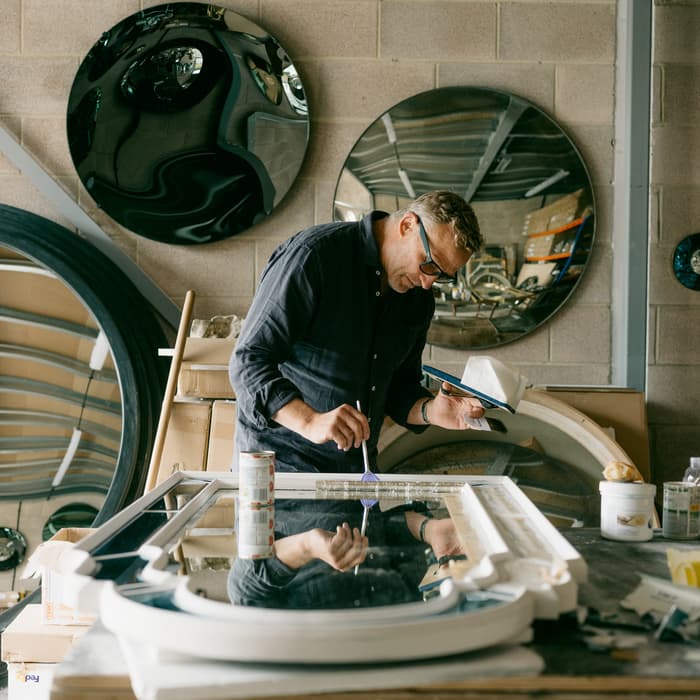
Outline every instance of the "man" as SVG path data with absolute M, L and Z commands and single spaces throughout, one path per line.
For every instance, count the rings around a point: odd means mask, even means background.
M 452 278 L 484 242 L 473 209 L 457 195 L 446 191 L 428 192 L 393 214 L 373 211 L 358 222 L 341 222 L 314 226 L 293 236 L 274 251 L 264 272 L 230 362 L 230 378 L 238 400 L 238 418 L 235 436 L 234 469 L 240 451 L 274 450 L 278 471 L 363 472 L 360 445 L 366 439 L 371 464 L 375 464 L 379 433 L 385 415 L 416 433 L 432 424 L 451 429 L 467 429 L 466 419 L 484 415 L 478 400 L 440 392 L 434 397 L 422 384 L 421 358 L 434 308 L 432 283 Z

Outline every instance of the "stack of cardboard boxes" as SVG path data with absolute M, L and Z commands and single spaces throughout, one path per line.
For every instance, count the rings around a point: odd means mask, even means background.
M 186 470 L 229 471 L 233 454 L 233 443 L 236 415 L 235 395 L 228 379 L 228 364 L 236 341 L 217 338 L 193 338 L 186 340 L 178 381 L 177 394 L 173 404 L 158 471 L 157 483 L 162 482 L 174 472 Z
M 66 581 L 61 562 L 62 554 L 74 544 L 92 531 L 88 528 L 66 528 L 60 530 L 49 540 L 38 547 L 27 562 L 25 575 L 41 575 L 41 604 L 26 604 L 3 632 L 1 641 L 2 659 L 8 665 L 8 700 L 43 700 L 49 698 L 52 677 L 57 664 L 62 661 L 72 646 L 89 628 L 95 620 L 94 616 L 83 613 L 70 603 L 70 599 L 66 594 Z

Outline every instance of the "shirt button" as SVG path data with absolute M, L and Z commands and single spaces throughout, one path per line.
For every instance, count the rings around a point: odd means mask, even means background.
M 376 390 L 376 386 L 372 386 L 371 389 L 372 393 L 373 392 Z
M 378 358 L 378 354 L 376 353 L 373 355 L 373 359 L 376 360 Z
M 377 291 L 376 293 L 375 291 L 375 296 L 378 297 L 379 297 L 381 293 L 379 292 L 381 291 Z
M 381 274 L 380 270 L 376 270 L 376 275 L 378 276 L 382 275 Z

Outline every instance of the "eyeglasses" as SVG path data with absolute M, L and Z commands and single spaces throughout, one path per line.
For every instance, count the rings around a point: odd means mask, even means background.
M 435 277 L 437 282 L 441 282 L 450 283 L 455 282 L 455 277 L 446 273 L 433 259 L 432 257 L 426 232 L 420 217 L 416 216 L 419 226 L 419 231 L 421 239 L 426 255 L 426 260 L 419 265 L 421 271 L 428 276 Z

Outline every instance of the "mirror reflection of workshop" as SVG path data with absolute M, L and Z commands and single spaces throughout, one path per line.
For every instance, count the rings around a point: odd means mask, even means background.
M 0 700 L 293 697 L 458 697 L 697 698 L 700 694 L 700 362 L 698 358 L 700 259 L 696 116 L 700 12 L 694 4 L 623 0 L 608 3 L 369 1 L 114 3 L 107 0 L 13 1 L 2 19 L 5 74 L 0 100 Z
M 516 96 L 484 88 L 448 87 L 424 92 L 396 104 L 366 129 L 351 151 L 342 170 L 335 193 L 335 216 L 342 220 L 356 220 L 372 208 L 404 206 L 419 191 L 448 188 L 461 193 L 473 205 L 483 229 L 495 232 L 457 274 L 453 283 L 435 283 L 436 309 L 428 340 L 435 345 L 474 349 L 501 345 L 532 331 L 562 305 L 578 282 L 592 250 L 595 225 L 591 182 L 581 155 L 559 125 L 537 107 Z

